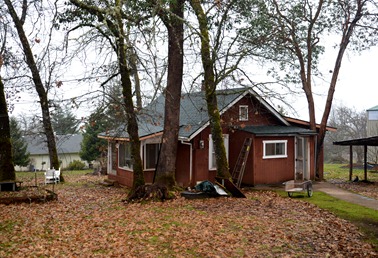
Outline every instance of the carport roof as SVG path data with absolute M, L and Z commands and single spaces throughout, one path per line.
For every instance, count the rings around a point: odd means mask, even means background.
M 362 138 L 349 140 L 343 141 L 333 142 L 334 145 L 354 146 L 378 146 L 378 136 L 374 136 L 372 137 Z

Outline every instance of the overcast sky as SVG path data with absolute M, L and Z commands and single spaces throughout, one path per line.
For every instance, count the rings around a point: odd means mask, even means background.
M 360 54 L 347 52 L 344 56 L 334 97 L 333 104 L 339 106 L 341 105 L 353 108 L 358 112 L 365 110 L 378 105 L 378 93 L 377 80 L 378 46 Z M 320 71 L 326 76 L 325 81 L 319 81 L 314 84 L 315 98 L 315 103 L 317 122 L 320 122 L 324 107 L 324 103 L 328 90 L 331 74 L 328 72 L 333 69 L 336 53 L 335 51 L 329 51 L 321 57 Z M 289 113 L 290 116 L 308 121 L 308 113 L 307 102 L 303 93 L 290 100 L 297 113 Z M 38 101 L 27 96 L 21 99 L 19 103 L 15 103 L 15 109 L 12 115 L 17 115 L 21 113 L 33 113 L 40 112 L 40 107 L 35 103 Z M 72 85 L 64 84 L 62 88 L 59 92 L 60 98 L 69 97 L 81 94 L 83 90 L 77 91 L 77 85 L 73 84 Z M 89 108 L 84 106 L 77 110 L 72 111 L 79 117 L 88 115 Z M 98 89 L 98 85 L 88 85 L 91 91 Z M 267 71 L 261 71 L 261 74 L 265 74 Z M 66 91 L 66 97 L 64 94 Z
M 366 50 L 360 54 L 347 52 L 344 56 L 334 96 L 333 106 L 346 106 L 354 109 L 358 112 L 365 111 L 365 110 L 378 105 L 378 89 L 377 84 L 378 68 L 378 46 L 369 50 Z M 325 101 L 328 91 L 331 75 L 328 71 L 333 70 L 336 52 L 332 51 L 328 51 L 322 58 L 320 69 L 327 77 L 328 81 L 321 81 L 316 83 L 314 90 L 319 91 L 315 94 L 315 104 L 317 121 L 319 123 L 324 109 Z M 298 113 L 297 118 L 308 120 L 308 111 L 307 104 L 304 94 L 299 97 L 296 97 L 293 103 Z

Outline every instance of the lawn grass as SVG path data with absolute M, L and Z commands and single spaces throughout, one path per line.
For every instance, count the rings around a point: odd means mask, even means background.
M 20 171 L 16 172 L 16 180 L 21 181 L 27 184 L 32 184 L 36 181 L 35 180 L 40 183 L 41 181 L 44 182 L 45 177 L 44 175 L 45 171 L 27 172 L 18 172 Z M 63 177 L 68 176 L 78 176 L 93 172 L 93 170 L 79 170 L 67 171 L 63 170 L 62 173 Z
M 324 177 L 326 180 L 335 179 L 339 179 L 348 181 L 349 179 L 349 168 L 347 164 L 324 164 Z M 353 168 L 352 175 L 352 180 L 357 176 L 358 176 L 360 180 L 364 179 L 364 169 L 358 168 Z M 367 173 L 367 179 L 370 181 L 378 181 L 378 172 L 373 170 L 368 170 Z

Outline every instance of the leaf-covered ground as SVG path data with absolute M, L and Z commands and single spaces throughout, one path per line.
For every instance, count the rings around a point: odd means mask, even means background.
M 125 204 L 120 201 L 126 196 L 124 188 L 105 187 L 97 184 L 104 177 L 86 176 L 75 178 L 65 178 L 68 183 L 57 186 L 58 201 L 39 204 L 0 205 L 0 257 L 374 257 L 378 256 L 369 244 L 363 242 L 363 236 L 354 225 L 303 201 L 281 197 L 272 192 L 247 192 L 248 199 L 220 198 L 216 199 L 188 200 L 181 198 L 163 203 Z

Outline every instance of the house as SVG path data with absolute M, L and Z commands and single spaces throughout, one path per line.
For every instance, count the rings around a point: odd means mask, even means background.
M 17 167 L 16 170 L 26 170 L 33 171 L 34 169 L 39 170 L 45 170 L 50 167 L 50 162 L 46 140 L 46 135 L 34 135 L 32 136 L 26 136 L 25 140 L 27 144 L 27 150 L 30 154 L 30 163 L 29 168 L 21 168 Z M 82 141 L 83 137 L 81 134 L 71 134 L 67 135 L 56 135 L 56 145 L 58 154 L 58 158 L 61 164 L 61 168 L 67 167 L 70 162 L 74 160 L 81 160 L 79 154 L 81 147 L 80 145 Z M 85 161 L 82 162 L 86 163 Z
M 249 138 L 252 140 L 242 180 L 243 185 L 274 184 L 293 179 L 315 179 L 316 131 L 309 130 L 309 123 L 300 120 L 284 117 L 250 88 L 240 88 L 217 91 L 218 106 L 221 116 L 225 145 L 231 173 L 235 167 L 243 146 L 245 139 Z M 182 95 L 180 113 L 180 124 L 176 170 L 176 182 L 183 187 L 195 185 L 198 181 L 209 180 L 214 181 L 216 174 L 216 166 L 204 92 L 194 92 Z M 164 96 L 160 96 L 138 114 L 139 133 L 141 144 L 140 153 L 142 157 L 146 182 L 152 182 L 158 157 L 163 130 L 164 106 Z M 133 178 L 132 166 L 127 132 L 124 126 L 113 131 L 102 133 L 97 137 L 108 139 L 108 177 L 126 186 L 132 186 Z

